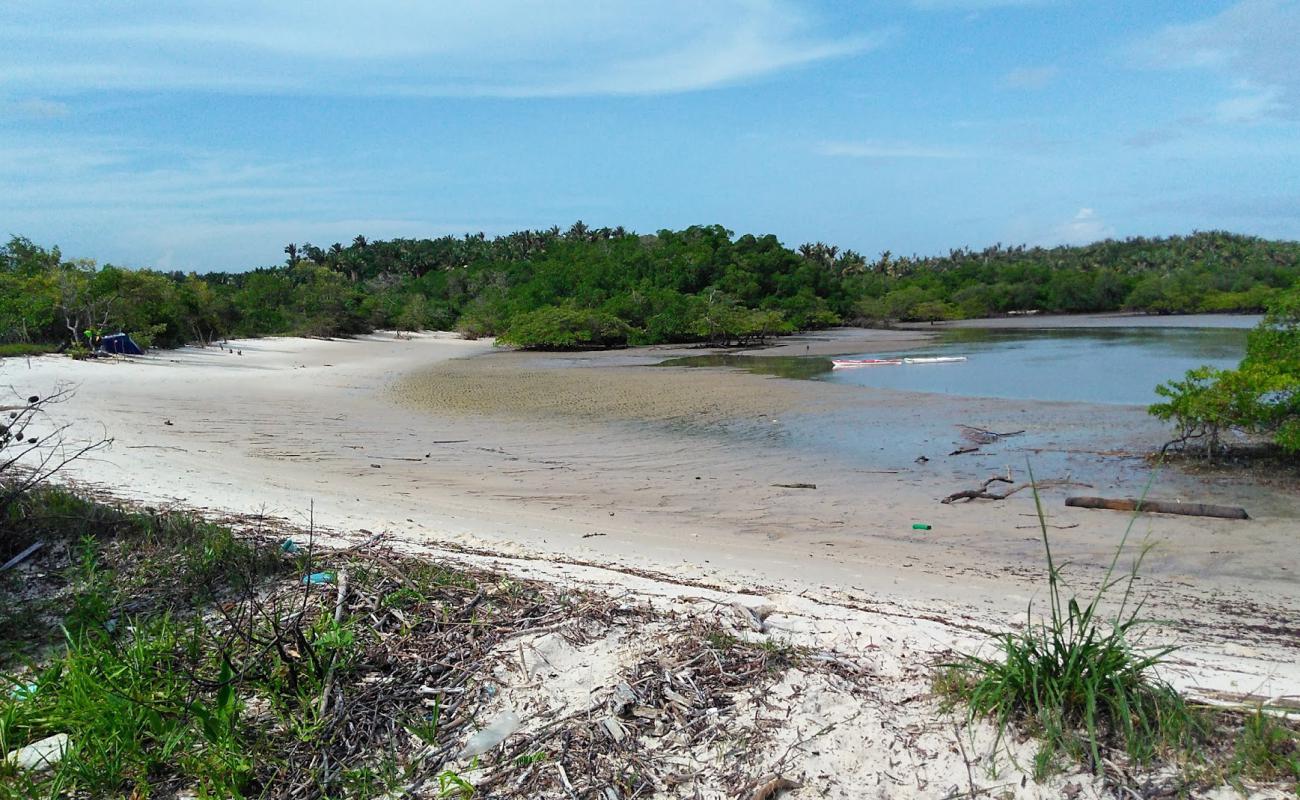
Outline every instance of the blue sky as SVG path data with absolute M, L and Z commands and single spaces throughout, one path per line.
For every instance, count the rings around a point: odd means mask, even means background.
M 819 239 L 866 253 L 934 253 L 997 242 L 1043 244 L 1221 228 L 1273 237 L 1300 238 L 1300 1 L 967 0 L 575 2 L 571 0 L 185 2 L 181 0 L 7 0 L 0 8 L 0 227 L 77 255 L 120 264 L 178 269 L 239 269 L 281 261 L 283 244 L 484 231 L 490 234 L 583 221 L 644 231 L 718 222 L 738 232 L 773 232 L 789 245 Z

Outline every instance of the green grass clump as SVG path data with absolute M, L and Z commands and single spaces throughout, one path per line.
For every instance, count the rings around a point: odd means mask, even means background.
M 1252 780 L 1300 782 L 1300 734 L 1261 708 L 1247 716 L 1237 741 L 1231 765 L 1233 774 Z
M 1147 549 L 1143 548 L 1126 574 L 1114 577 L 1132 527 L 1130 522 L 1098 590 L 1086 604 L 1064 593 L 1060 566 L 1054 561 L 1041 502 L 1035 493 L 1047 564 L 1049 616 L 1035 621 L 1032 602 L 1025 629 L 997 636 L 998 655 L 987 658 L 966 654 L 939 674 L 936 689 L 966 703 L 972 717 L 993 718 L 1002 736 L 1012 723 L 1041 739 L 1041 746 L 1035 764 L 1035 776 L 1041 778 L 1054 769 L 1061 754 L 1090 765 L 1096 772 L 1102 769 L 1104 753 L 1118 748 L 1136 763 L 1146 763 L 1162 753 L 1188 749 L 1205 732 L 1203 724 L 1173 688 L 1152 672 L 1174 648 L 1146 649 L 1135 644 L 1142 603 L 1133 601 L 1134 584 Z M 1112 616 L 1102 616 L 1101 603 L 1108 592 L 1122 588 L 1119 606 Z
M 0 749 L 11 749 L 57 732 L 70 735 L 70 747 L 50 776 L 9 774 L 0 783 L 0 798 L 57 797 L 72 789 L 98 796 L 112 796 L 135 789 L 146 792 L 164 774 L 184 773 L 213 796 L 236 797 L 246 793 L 253 770 L 246 746 L 237 738 L 235 721 L 242 706 L 230 690 L 229 673 L 212 670 L 204 678 L 220 688 L 199 692 L 196 677 L 209 670 L 195 662 L 207 633 L 200 624 L 183 624 L 168 617 L 157 617 L 138 625 L 130 636 L 117 641 L 101 630 L 69 635 L 66 654 L 36 678 L 36 689 L 30 697 L 0 703 Z
M 59 347 L 53 344 L 29 343 L 18 342 L 20 343 L 0 343 L 0 358 L 11 357 L 37 356 L 57 352 Z

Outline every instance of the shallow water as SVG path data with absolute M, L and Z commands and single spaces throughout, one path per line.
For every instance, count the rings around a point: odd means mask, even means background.
M 835 460 L 864 473 L 881 472 L 931 477 L 959 486 L 1013 468 L 1019 475 L 1028 461 L 1041 478 L 1071 477 L 1105 491 L 1140 492 L 1151 475 L 1151 465 L 1141 456 L 1159 448 L 1169 436 L 1168 427 L 1147 414 L 1145 406 L 1156 400 L 1155 386 L 1202 364 L 1233 368 L 1245 353 L 1246 335 L 1258 318 L 1225 318 L 1229 327 L 1123 327 L 1035 329 L 951 329 L 943 332 L 939 341 L 922 349 L 866 356 L 966 355 L 968 362 L 833 369 L 829 357 L 706 356 L 671 360 L 665 366 L 729 367 L 777 377 L 861 386 L 875 394 L 860 405 L 819 412 L 790 413 L 756 420 L 737 420 L 727 432 L 741 440 L 760 441 Z M 952 452 L 972 444 L 963 431 L 963 425 L 1016 434 L 955 457 Z M 1199 480 L 1178 470 L 1158 470 L 1157 482 L 1162 489 L 1192 488 Z
M 671 360 L 665 366 L 739 367 L 755 373 L 904 391 L 975 397 L 1133 405 L 1147 405 L 1156 400 L 1155 387 L 1203 364 L 1225 369 L 1235 366 L 1244 354 L 1248 330 L 1240 325 L 1252 323 L 1256 318 L 1227 318 L 1235 327 L 1176 328 L 1172 327 L 1072 328 L 1037 330 L 958 329 L 944 331 L 936 344 L 921 349 L 889 354 L 873 353 L 862 357 L 885 358 L 891 355 L 926 356 L 966 356 L 968 361 L 958 363 L 872 366 L 833 370 L 830 359 L 750 356 L 706 356 Z

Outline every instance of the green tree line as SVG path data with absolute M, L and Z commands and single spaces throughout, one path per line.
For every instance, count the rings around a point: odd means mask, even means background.
M 590 228 L 580 222 L 567 229 L 527 230 L 492 238 L 483 235 L 374 241 L 359 236 L 347 245 L 288 244 L 283 264 L 240 272 L 182 273 L 99 265 L 14 236 L 0 251 L 0 344 L 82 345 L 95 331 L 124 330 L 144 345 L 167 346 L 231 337 L 274 334 L 349 335 L 379 328 L 459 330 L 469 336 L 498 335 L 503 342 L 530 347 L 571 348 L 699 341 L 734 343 L 840 324 L 877 324 L 997 315 L 1020 311 L 1083 312 L 1130 310 L 1167 313 L 1260 311 L 1300 278 L 1300 243 L 1213 232 L 1163 238 L 1135 238 L 1076 247 L 1041 248 L 996 246 L 933 257 L 896 257 L 887 251 L 875 259 L 819 242 L 788 249 L 774 236 L 737 235 L 718 225 L 640 235 L 621 228 Z

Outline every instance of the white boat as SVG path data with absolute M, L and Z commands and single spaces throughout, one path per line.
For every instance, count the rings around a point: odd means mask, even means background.
M 905 364 L 926 364 L 949 363 L 965 362 L 968 358 L 964 356 L 948 356 L 946 357 L 911 357 L 902 359 Z
M 901 365 L 904 359 L 832 359 L 833 368 L 845 368 L 892 365 Z
M 832 359 L 832 365 L 834 369 L 911 364 L 930 364 L 963 362 L 968 359 L 964 356 L 938 356 L 936 357 L 914 357 L 883 359 Z

